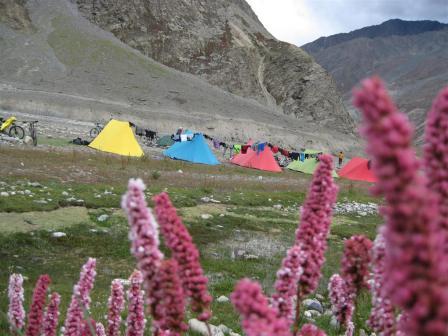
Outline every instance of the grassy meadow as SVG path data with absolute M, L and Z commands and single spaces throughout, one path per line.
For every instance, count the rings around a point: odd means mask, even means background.
M 92 295 L 92 318 L 104 323 L 110 283 L 115 278 L 127 279 L 136 265 L 129 251 L 128 224 L 119 204 L 129 177 L 141 177 L 148 186 L 146 193 L 150 204 L 151 196 L 162 191 L 167 191 L 175 204 L 201 253 L 201 262 L 210 281 L 209 289 L 215 299 L 222 295 L 229 296 L 237 280 L 246 276 L 260 281 L 266 293 L 271 293 L 276 272 L 287 249 L 292 244 L 299 219 L 299 207 L 303 203 L 311 176 L 293 172 L 269 173 L 226 165 L 211 167 L 145 157 L 141 159 L 126 159 L 68 146 L 31 149 L 0 147 L 1 162 L 0 167 L 0 192 L 8 192 L 9 196 L 0 198 L 0 334 L 7 334 L 7 284 L 9 273 L 18 272 L 25 276 L 26 308 L 28 308 L 34 283 L 40 274 L 47 273 L 52 277 L 51 289 L 62 295 L 62 311 L 64 315 L 81 267 L 88 257 L 97 257 L 97 276 Z M 364 234 L 373 239 L 382 220 L 378 215 L 359 216 L 355 214 L 334 216 L 322 280 L 317 293 L 324 296 L 323 304 L 328 310 L 327 283 L 330 276 L 338 271 L 344 239 L 356 234 Z M 338 202 L 380 202 L 368 195 L 368 185 L 337 180 L 340 190 Z M 213 305 L 214 316 L 211 322 L 216 325 L 223 324 L 241 334 L 239 321 L 230 303 L 219 303 L 215 301 Z M 366 293 L 360 299 L 355 320 L 358 328 L 368 329 L 365 324 L 370 306 L 370 296 Z M 339 335 L 341 331 L 330 328 L 330 316 L 326 313 L 314 321 L 330 335 Z M 57 230 L 66 233 L 65 237 L 56 238 L 51 235 Z M 200 200 L 204 197 L 212 198 L 220 203 L 206 203 Z M 97 220 L 103 214 L 109 215 L 106 221 Z

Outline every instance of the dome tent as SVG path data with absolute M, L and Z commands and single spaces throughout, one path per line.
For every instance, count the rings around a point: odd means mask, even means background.
M 372 183 L 377 181 L 376 177 L 370 168 L 369 161 L 366 159 L 359 157 L 353 157 L 339 172 L 339 176 L 347 179 L 361 181 L 372 182 Z
M 189 162 L 205 164 L 210 165 L 216 165 L 220 164 L 209 147 L 204 138 L 203 134 L 197 133 L 193 136 L 192 140 L 180 142 L 176 142 L 169 148 L 163 152 L 163 156 L 164 155 L 173 159 L 181 160 Z

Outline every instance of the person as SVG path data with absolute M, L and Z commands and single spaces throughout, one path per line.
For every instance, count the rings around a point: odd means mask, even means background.
M 340 169 L 341 166 L 344 158 L 344 154 L 341 150 L 338 155 L 338 165 Z

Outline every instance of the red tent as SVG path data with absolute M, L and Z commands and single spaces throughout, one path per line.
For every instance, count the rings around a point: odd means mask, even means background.
M 349 161 L 338 173 L 340 177 L 352 180 L 371 182 L 376 182 L 377 180 L 375 176 L 369 167 L 368 160 L 363 158 L 355 157 Z
M 240 154 L 234 157 L 231 162 L 237 165 L 244 167 L 252 168 L 262 170 L 276 172 L 280 172 L 282 171 L 280 167 L 274 157 L 272 151 L 269 146 L 265 145 L 265 147 L 263 151 L 257 154 L 257 152 L 249 148 L 246 154 Z
M 248 155 L 254 153 L 250 146 L 247 150 L 246 154 L 241 153 L 241 152 L 233 157 L 231 160 L 231 162 L 237 165 L 244 166 L 246 166 L 248 160 L 250 159 L 251 155 Z M 251 139 L 250 139 L 246 145 L 252 146 L 253 142 Z

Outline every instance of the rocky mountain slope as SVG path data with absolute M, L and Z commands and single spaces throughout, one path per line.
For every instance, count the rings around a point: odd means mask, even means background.
M 351 90 L 362 78 L 375 74 L 380 75 L 387 83 L 400 108 L 407 112 L 417 126 L 417 142 L 421 141 L 426 113 L 430 106 L 433 98 L 443 86 L 448 84 L 448 24 L 431 21 L 413 21 L 391 20 L 379 25 L 365 28 L 349 33 L 322 38 L 303 46 L 320 64 L 330 72 L 335 79 L 339 88 L 343 92 L 347 106 L 351 106 L 350 99 Z M 357 117 L 356 112 L 352 109 L 353 117 Z
M 303 121 L 308 121 L 325 126 L 330 126 L 343 132 L 352 132 L 353 125 L 342 104 L 331 77 L 303 51 L 297 47 L 277 40 L 265 29 L 247 3 L 243 0 L 100 0 L 76 0 L 78 7 L 87 18 L 112 33 L 124 42 L 165 65 L 194 74 L 223 89 L 238 95 L 254 99 L 273 108 L 279 107 L 285 114 L 295 116 Z
M 253 75 L 247 70 L 253 63 L 239 55 L 254 53 L 259 61 L 254 67 L 255 81 L 260 87 L 261 95 L 259 100 L 244 98 L 216 87 L 197 77 L 165 66 L 144 55 L 132 43 L 125 44 L 108 32 L 84 18 L 76 5 L 68 0 L 0 0 L 0 42 L 0 109 L 90 121 L 107 120 L 110 116 L 131 120 L 143 126 L 162 132 L 172 132 L 174 128 L 181 125 L 234 141 L 242 141 L 248 138 L 265 139 L 298 148 L 302 146 L 349 150 L 357 148 L 357 141 L 350 133 L 350 119 L 344 110 L 327 73 L 298 48 L 279 43 L 287 52 L 286 57 L 279 48 L 263 56 L 272 61 L 261 62 L 262 57 L 254 50 L 242 48 L 229 49 L 229 53 L 235 53 L 238 60 L 221 75 L 226 78 L 234 78 L 228 85 L 233 86 L 240 81 L 241 90 L 246 90 L 249 82 L 240 78 Z M 285 109 L 300 107 L 287 115 L 277 106 L 272 94 Z M 246 4 L 246 20 L 256 19 Z M 297 63 L 293 66 L 286 65 L 291 57 L 296 57 Z M 116 8 L 116 18 L 126 12 L 126 6 L 122 10 Z M 182 24 L 183 19 L 179 17 L 169 24 L 172 29 L 175 22 Z M 189 29 L 209 31 L 199 24 Z M 260 24 L 257 28 L 267 37 L 267 33 Z M 283 77 L 276 72 L 281 70 L 288 73 Z M 210 26 L 214 24 L 214 15 L 210 15 Z M 266 41 L 266 48 L 277 41 Z M 147 31 L 146 36 L 154 35 L 154 31 Z M 295 100 L 302 100 L 301 105 L 295 105 Z M 152 2 L 145 1 L 140 4 L 147 6 Z M 214 65 L 204 62 L 204 68 Z M 196 42 L 197 38 L 192 35 L 190 40 Z M 211 76 L 220 77 L 210 70 Z M 225 54 L 232 61 L 234 56 Z M 238 42 L 232 37 L 232 45 Z M 299 86 L 296 80 L 305 83 Z M 294 70 L 301 75 L 294 76 Z M 290 83 L 297 83 L 297 89 Z M 180 37 L 177 44 L 182 45 Z

